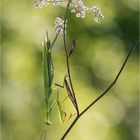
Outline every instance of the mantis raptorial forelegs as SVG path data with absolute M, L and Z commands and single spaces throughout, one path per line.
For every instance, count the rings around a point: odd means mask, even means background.
M 63 84 L 61 85 L 56 83 L 53 85 L 59 86 L 57 87 L 64 88 L 65 87 L 65 83 L 64 82 L 67 77 L 69 77 L 69 75 L 67 73 L 64 77 Z
M 72 93 L 71 86 L 69 84 L 68 80 L 67 82 L 67 77 L 69 77 L 69 76 L 67 73 L 64 77 L 63 85 L 57 84 L 55 82 L 55 85 L 62 88 L 66 87 L 67 93 L 68 93 L 68 97 L 69 97 L 72 103 L 76 110 L 77 112 L 78 110 L 76 99 L 73 92 Z

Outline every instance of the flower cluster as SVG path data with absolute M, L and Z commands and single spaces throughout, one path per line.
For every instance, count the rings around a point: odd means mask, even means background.
M 68 0 L 36 0 L 35 3 L 35 7 L 38 8 L 42 8 L 43 6 L 47 6 L 48 4 L 59 5 L 63 6 L 64 4 L 68 3 Z
M 82 0 L 78 0 L 77 2 L 77 0 L 73 0 L 71 3 L 72 10 L 71 11 L 71 12 L 76 13 L 76 17 L 86 18 L 85 17 L 85 13 L 90 9 L 86 6 L 85 6 Z
M 55 20 L 55 31 L 56 31 L 56 33 L 59 33 L 62 34 L 64 30 L 64 20 L 58 17 L 56 18 L 56 20 Z M 65 27 L 68 25 L 65 23 Z M 67 22 L 67 21 L 66 21 Z
M 35 2 L 35 6 L 38 8 L 42 8 L 43 6 L 47 6 L 49 4 L 48 0 L 36 0 Z
M 98 7 L 94 6 L 92 8 L 88 8 L 83 2 L 83 0 L 71 0 L 70 4 L 71 12 L 76 14 L 76 17 L 81 18 L 85 18 L 86 13 L 88 12 L 92 14 L 93 16 L 93 21 L 96 21 L 94 22 L 99 23 L 101 20 L 102 19 L 104 18 L 102 11 Z M 36 0 L 35 5 L 38 8 L 43 8 L 41 7 L 46 6 L 51 3 L 54 5 L 64 6 L 64 5 L 68 4 L 69 0 Z M 55 29 L 56 33 L 63 33 L 64 27 L 64 20 L 60 18 L 57 17 L 55 23 Z
M 104 18 L 102 11 L 97 7 L 95 6 L 92 8 L 91 9 L 92 13 L 94 17 L 94 21 L 98 23 L 99 23 L 101 18 Z

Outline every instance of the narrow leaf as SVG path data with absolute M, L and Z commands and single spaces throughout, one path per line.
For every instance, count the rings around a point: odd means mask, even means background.
M 70 57 L 76 47 L 76 43 L 75 40 L 73 40 L 72 45 L 70 49 L 68 57 Z

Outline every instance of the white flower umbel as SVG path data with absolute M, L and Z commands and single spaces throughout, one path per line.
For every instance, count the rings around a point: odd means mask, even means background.
M 54 6 L 55 5 L 61 5 L 62 1 L 58 0 L 52 0 Z
M 102 18 L 104 18 L 102 11 L 97 7 L 95 6 L 92 7 L 94 8 L 91 8 L 92 13 L 94 17 L 94 21 L 98 23 L 99 23 Z
M 57 5 L 64 6 L 68 3 L 68 0 L 52 0 L 53 4 L 53 5 Z
M 64 31 L 64 20 L 58 17 L 56 18 L 56 20 L 55 20 L 55 31 L 56 31 L 56 33 L 60 33 L 60 34 L 63 34 Z M 68 25 L 65 23 L 65 27 Z M 67 21 L 66 21 L 67 22 Z
M 42 8 L 43 6 L 47 6 L 49 4 L 57 5 L 61 6 L 65 6 L 68 2 L 68 0 L 36 0 L 35 2 L 35 6 L 38 8 Z
M 36 8 L 42 8 L 43 6 L 47 6 L 48 5 L 50 1 L 48 0 L 36 0 L 35 3 Z
M 72 13 L 76 13 L 76 17 L 86 18 L 85 17 L 86 12 L 92 13 L 93 17 L 94 16 L 93 20 L 98 23 L 99 23 L 102 18 L 104 18 L 102 11 L 97 7 L 95 6 L 91 7 L 93 8 L 88 8 L 83 2 L 83 0 L 70 0 L 72 1 L 68 0 L 36 0 L 35 2 L 35 6 L 38 8 L 43 8 L 41 7 L 46 6 L 51 3 L 52 4 L 54 5 L 65 6 L 69 3 L 67 2 L 70 2 L 70 6 L 71 10 Z M 61 23 L 63 21 L 61 18 L 61 21 L 59 17 L 58 19 L 60 20 L 57 20 Z M 63 28 L 62 28 L 60 32 L 62 32 Z M 57 28 L 56 31 L 58 31 Z
M 85 14 L 88 10 L 89 8 L 86 6 L 84 4 L 82 0 L 72 0 L 71 5 L 72 9 L 71 12 L 76 13 L 76 17 L 78 17 L 85 18 Z

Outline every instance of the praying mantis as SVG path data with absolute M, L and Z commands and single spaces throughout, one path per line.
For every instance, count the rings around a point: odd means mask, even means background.
M 54 91 L 53 90 L 53 84 L 54 72 L 54 68 L 52 58 L 52 45 L 50 40 L 48 36 L 48 34 L 47 32 L 44 41 L 43 59 L 44 75 L 44 84 L 45 102 L 45 122 L 47 125 L 51 125 L 53 123 L 50 120 L 50 115 L 56 106 L 57 106 L 60 118 L 60 122 L 63 123 L 67 122 L 74 114 L 70 114 L 68 117 L 63 106 L 63 104 L 65 100 L 61 101 L 60 102 L 59 95 L 59 90 L 57 90 L 57 97 L 52 103 L 51 98 Z M 63 86 L 59 85 L 60 84 L 55 84 L 56 86 L 63 87 L 63 89 L 65 85 L 68 95 L 67 97 L 69 97 L 72 103 L 76 110 L 78 109 L 78 108 L 75 96 L 74 96 L 68 81 L 67 79 L 68 75 L 67 74 L 64 78 L 64 82 Z M 74 45 L 70 51 L 69 56 L 71 55 L 72 51 L 75 48 Z
M 52 60 L 51 51 L 52 47 L 51 49 L 51 44 L 50 40 L 48 36 L 48 33 L 46 33 L 46 36 L 44 40 L 44 49 L 43 54 L 44 70 L 44 85 L 45 101 L 45 120 L 46 124 L 53 124 L 50 121 L 49 117 L 55 105 L 55 103 L 50 106 L 50 100 L 52 93 L 52 86 L 54 74 L 54 69 Z

